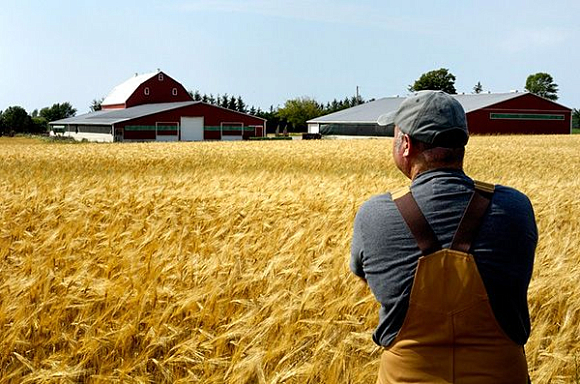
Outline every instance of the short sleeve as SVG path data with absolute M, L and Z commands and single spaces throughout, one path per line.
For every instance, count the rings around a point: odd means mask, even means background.
M 357 214 L 354 222 L 353 235 L 351 245 L 351 249 L 350 268 L 353 273 L 361 278 L 365 278 L 365 274 L 363 268 L 363 264 L 362 260 L 364 252 L 364 247 L 362 233 L 362 215 L 360 209 Z

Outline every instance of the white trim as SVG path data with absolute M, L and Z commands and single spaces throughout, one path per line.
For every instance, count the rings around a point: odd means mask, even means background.
M 177 96 L 178 95 L 178 91 L 176 87 L 172 88 L 172 94 L 173 96 Z
M 67 137 L 72 137 L 74 140 L 79 141 L 86 140 L 92 142 L 113 142 L 114 138 L 113 134 L 96 133 L 92 133 L 82 132 L 77 133 L 73 131 L 66 131 L 61 135 Z
M 144 94 L 148 96 L 149 94 L 150 96 L 150 91 L 149 87 L 145 87 L 144 90 Z
M 242 122 L 221 122 L 220 125 L 220 135 L 222 140 L 224 140 L 224 136 L 230 138 L 234 139 L 238 137 L 238 135 L 224 135 L 223 132 L 223 127 L 224 125 L 228 126 L 237 125 L 241 125 L 241 132 L 239 136 L 241 138 L 243 138 L 244 127 L 244 123 Z
M 264 129 L 263 125 L 249 125 L 247 126 L 254 129 L 254 137 L 256 137 L 256 129 L 258 128 L 262 128 L 262 137 L 265 136 L 264 133 Z
M 179 141 L 180 133 L 180 124 L 177 122 L 166 122 L 160 121 L 162 122 L 155 122 L 155 132 L 156 140 L 159 141 Z M 159 125 L 168 126 L 175 126 L 176 128 L 177 134 L 175 135 L 159 135 L 158 132 L 158 127 Z
M 163 73 L 159 73 L 158 76 L 158 81 L 163 81 L 164 79 Z

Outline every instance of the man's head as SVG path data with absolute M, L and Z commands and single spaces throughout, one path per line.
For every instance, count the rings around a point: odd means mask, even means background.
M 460 103 L 449 95 L 441 91 L 420 91 L 409 97 L 403 101 L 397 111 L 380 116 L 378 121 L 379 125 L 394 127 L 395 137 L 393 148 L 393 156 L 396 164 L 402 172 L 412 179 L 419 173 L 429 169 L 446 167 L 453 168 L 462 168 L 464 149 L 469 137 L 465 113 Z

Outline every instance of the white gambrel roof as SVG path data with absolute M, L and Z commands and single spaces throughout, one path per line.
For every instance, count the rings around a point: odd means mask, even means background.
M 157 71 L 155 72 L 147 73 L 139 75 L 135 75 L 124 82 L 114 87 L 110 93 L 106 96 L 101 105 L 124 104 L 131 95 L 135 92 L 138 87 L 146 81 L 159 74 L 161 72 Z
M 396 110 L 406 97 L 386 97 L 350 108 L 316 118 L 308 121 L 308 123 L 328 124 L 329 123 L 376 123 L 379 116 L 386 113 Z M 459 94 L 451 95 L 459 101 L 463 107 L 466 113 L 491 106 L 529 93 L 525 92 L 511 92 L 509 93 L 491 93 L 469 94 Z

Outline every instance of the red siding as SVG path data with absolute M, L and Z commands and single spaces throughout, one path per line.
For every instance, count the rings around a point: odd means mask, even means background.
M 125 104 L 111 104 L 107 105 L 102 105 L 102 109 L 105 110 L 119 109 L 123 109 L 125 108 Z
M 127 100 L 125 106 L 130 107 L 143 104 L 158 103 L 172 102 L 189 101 L 193 100 L 184 87 L 179 83 L 162 72 L 160 72 L 148 80 L 141 84 Z M 145 95 L 145 88 L 149 88 L 149 94 Z M 163 80 L 159 80 L 159 74 L 163 74 Z M 176 89 L 177 94 L 173 95 L 173 89 Z
M 255 136 L 262 136 L 264 131 L 265 120 L 249 115 L 207 104 L 199 102 L 192 105 L 171 110 L 123 122 L 115 125 L 117 129 L 123 129 L 124 133 L 124 138 L 130 140 L 155 139 L 155 131 L 134 131 L 126 130 L 125 127 L 130 126 L 154 126 L 157 124 L 166 125 L 169 123 L 175 123 L 180 124 L 182 117 L 204 117 L 204 125 L 206 129 L 204 132 L 204 139 L 209 140 L 221 140 L 221 133 L 225 135 L 240 136 L 240 131 L 229 131 L 211 130 L 221 126 L 236 125 L 242 125 L 247 129 L 251 126 L 258 126 L 257 128 L 251 127 L 251 131 L 245 129 L 242 137 L 246 139 Z
M 467 120 L 470 133 L 477 134 L 569 134 L 571 125 L 571 110 L 567 108 L 532 94 L 527 93 L 520 96 L 492 106 L 467 113 Z M 564 115 L 564 120 L 527 120 L 505 119 L 491 119 L 491 113 L 507 114 L 537 114 Z

